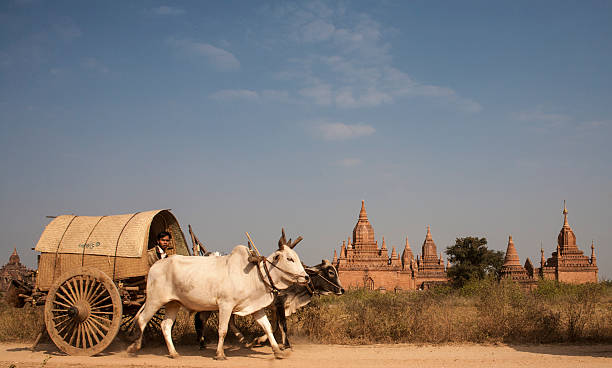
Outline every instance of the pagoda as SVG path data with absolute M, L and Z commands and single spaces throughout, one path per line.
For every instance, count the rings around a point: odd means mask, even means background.
M 509 238 L 504 263 L 501 269 L 501 277 L 512 280 L 519 283 L 526 288 L 530 288 L 535 287 L 536 281 L 534 278 L 534 273 L 533 266 L 528 257 L 526 261 L 525 266 L 521 266 L 518 254 L 515 247 L 512 236 L 510 234 Z
M 400 258 L 395 246 L 391 245 L 391 253 L 390 257 L 384 236 L 380 248 L 375 238 L 374 229 L 368 218 L 364 201 L 362 201 L 357 222 L 353 229 L 352 236 L 342 242 L 339 255 L 335 249 L 332 263 L 337 267 L 341 282 L 345 287 L 362 288 L 384 291 L 415 290 L 421 288 L 426 288 L 436 283 L 442 283 L 447 281 L 445 269 L 441 254 L 437 256 L 436 247 L 429 228 L 422 249 L 422 258 L 415 260 L 407 238 Z
M 29 270 L 27 267 L 20 263 L 20 258 L 15 247 L 14 250 L 9 259 L 8 263 L 0 268 L 0 291 L 7 291 L 8 288 L 12 279 L 23 281 L 31 281 L 33 271 Z
M 564 223 L 557 238 L 557 242 L 556 251 L 552 253 L 551 257 L 545 260 L 543 251 L 542 249 L 541 266 L 538 270 L 539 276 L 545 279 L 549 279 L 562 282 L 575 283 L 598 282 L 598 269 L 596 259 L 594 241 L 591 245 L 591 257 L 585 256 L 583 252 L 578 247 L 576 243 L 576 237 L 568 222 L 568 211 L 564 200 L 563 216 L 564 214 Z

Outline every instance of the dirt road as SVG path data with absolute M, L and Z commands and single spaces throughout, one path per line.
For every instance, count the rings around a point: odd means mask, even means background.
M 462 368 L 479 367 L 536 367 L 540 368 L 587 367 L 612 367 L 612 345 L 571 346 L 567 345 L 532 345 L 528 346 L 460 345 L 422 346 L 401 344 L 397 345 L 377 345 L 357 346 L 296 344 L 289 357 L 282 360 L 275 360 L 269 347 L 248 349 L 231 346 L 226 347 L 227 361 L 213 361 L 214 347 L 210 344 L 207 350 L 201 352 L 194 346 L 178 346 L 177 349 L 182 356 L 177 359 L 167 358 L 165 346 L 144 349 L 136 356 L 129 356 L 120 342 L 109 348 L 102 356 L 92 357 L 73 357 L 62 354 L 52 345 L 41 345 L 37 351 L 31 352 L 25 344 L 0 344 L 0 367 L 91 367 L 221 367 L 225 368 L 244 367 L 252 368 L 265 367 L 302 367 L 315 368 L 338 367 L 458 367 Z

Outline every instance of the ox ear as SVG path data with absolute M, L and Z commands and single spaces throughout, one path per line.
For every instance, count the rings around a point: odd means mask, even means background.
M 288 246 L 292 249 L 302 240 L 303 240 L 303 237 L 299 236 L 293 243 L 289 242 Z
M 281 249 L 282 251 L 283 246 L 287 244 L 284 228 L 282 228 L 282 234 L 278 242 L 279 249 Z
M 327 259 L 323 259 L 322 262 L 323 266 L 330 266 L 331 264 L 329 260 Z

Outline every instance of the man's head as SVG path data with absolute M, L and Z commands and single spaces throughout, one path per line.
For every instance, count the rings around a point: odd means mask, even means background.
M 170 233 L 165 231 L 161 231 L 157 236 L 157 240 L 158 244 L 162 249 L 166 250 L 170 245 L 171 238 L 172 238 Z

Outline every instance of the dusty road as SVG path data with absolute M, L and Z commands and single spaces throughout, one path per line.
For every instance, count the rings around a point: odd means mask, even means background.
M 274 360 L 269 347 L 249 349 L 230 346 L 226 348 L 227 361 L 218 362 L 213 360 L 214 347 L 209 344 L 209 349 L 201 352 L 194 346 L 178 346 L 177 350 L 183 355 L 177 359 L 167 358 L 165 346 L 144 349 L 136 356 L 128 356 L 120 342 L 109 348 L 102 356 L 92 357 L 73 357 L 62 354 L 52 345 L 41 345 L 37 351 L 32 352 L 23 344 L 0 344 L 0 367 L 110 367 L 222 367 L 226 368 L 243 367 L 253 368 L 262 367 L 303 367 L 314 368 L 337 367 L 453 367 L 467 368 L 474 367 L 536 367 L 540 368 L 587 367 L 612 367 L 612 345 L 600 345 L 580 346 L 558 345 L 502 346 L 464 345 L 421 346 L 413 345 L 377 345 L 357 346 L 296 344 L 293 351 L 288 358 L 281 360 Z

